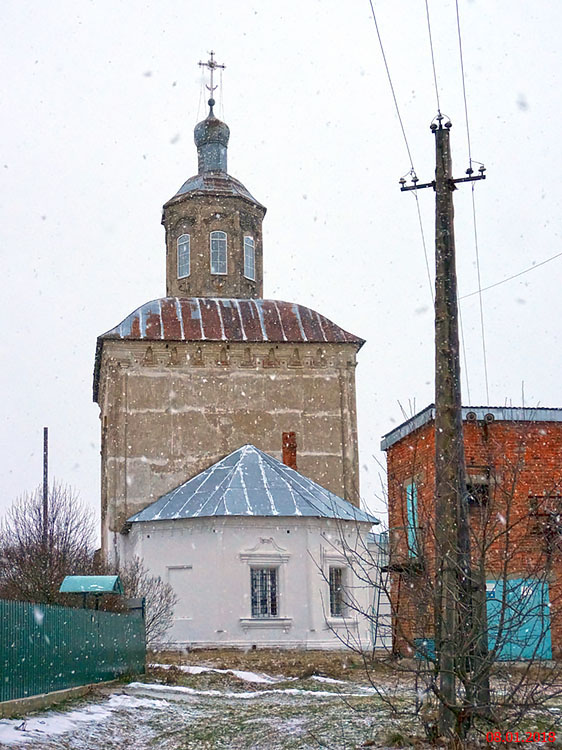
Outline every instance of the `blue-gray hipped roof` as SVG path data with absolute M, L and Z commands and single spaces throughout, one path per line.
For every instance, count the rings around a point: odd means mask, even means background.
M 161 497 L 149 506 L 130 518 L 129 522 L 168 520 L 201 517 L 228 516 L 273 516 L 292 517 L 301 516 L 353 520 L 377 524 L 378 520 L 252 445 L 245 445 L 201 473 Z

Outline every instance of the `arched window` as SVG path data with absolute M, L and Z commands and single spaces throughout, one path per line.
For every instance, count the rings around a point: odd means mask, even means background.
M 190 275 L 190 235 L 184 234 L 177 239 L 177 278 L 184 278 Z
M 221 231 L 212 231 L 210 235 L 211 272 L 213 274 L 227 275 L 227 236 L 225 232 Z
M 254 239 L 249 236 L 244 236 L 244 276 L 249 279 L 255 281 L 255 250 Z

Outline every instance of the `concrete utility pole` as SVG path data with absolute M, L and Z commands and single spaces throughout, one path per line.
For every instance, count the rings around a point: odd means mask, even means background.
M 401 191 L 433 187 L 436 194 L 435 244 L 436 248 L 435 315 L 435 544 L 435 639 L 439 674 L 440 706 L 439 727 L 442 735 L 452 734 L 456 721 L 456 676 L 459 659 L 464 655 L 467 663 L 467 648 L 472 630 L 472 602 L 474 586 L 471 571 L 469 529 L 468 523 L 465 462 L 462 424 L 457 286 L 455 256 L 453 193 L 456 183 L 485 179 L 483 166 L 478 176 L 473 176 L 471 166 L 465 178 L 453 179 L 450 145 L 450 124 L 440 113 L 431 127 L 436 139 L 436 162 L 435 181 L 419 185 L 415 173 L 412 186 L 405 186 L 405 180 L 401 180 Z

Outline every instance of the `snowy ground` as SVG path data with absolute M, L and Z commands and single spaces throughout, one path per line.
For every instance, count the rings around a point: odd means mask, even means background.
M 164 684 L 166 668 L 153 670 L 145 681 L 125 684 L 112 694 L 100 692 L 94 700 L 80 702 L 67 710 L 50 711 L 21 720 L 0 720 L 0 748 L 28 747 L 37 750 L 86 750 L 91 748 L 141 750 L 156 747 L 163 750 L 185 750 L 193 748 L 234 748 L 238 750 L 301 748 L 355 748 L 373 736 L 371 728 L 389 720 L 387 709 L 369 687 L 331 678 L 316 676 L 304 679 L 279 677 L 240 670 L 227 670 L 183 665 L 181 684 Z
M 28 750 L 189 750 L 223 749 L 244 750 L 310 750 L 320 748 L 340 750 L 364 747 L 411 747 L 407 739 L 417 735 L 416 748 L 428 747 L 422 740 L 418 721 L 414 714 L 412 685 L 391 683 L 382 675 L 378 690 L 362 681 L 316 675 L 289 677 L 220 666 L 216 664 L 153 664 L 142 680 L 116 687 L 102 687 L 90 699 L 74 701 L 66 706 L 22 719 L 0 720 L 0 748 Z M 543 746 L 530 743 L 527 748 Z M 392 708 L 386 700 L 392 696 Z

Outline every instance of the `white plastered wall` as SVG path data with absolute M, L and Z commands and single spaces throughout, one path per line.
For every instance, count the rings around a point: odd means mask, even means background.
M 316 648 L 343 648 L 342 640 L 350 638 L 365 649 L 372 648 L 372 621 L 348 609 L 343 618 L 330 618 L 329 613 L 329 587 L 327 580 L 330 565 L 346 568 L 344 579 L 346 590 L 363 612 L 370 612 L 374 599 L 374 589 L 356 577 L 350 559 L 349 548 L 356 548 L 364 557 L 367 553 L 364 541 L 371 524 L 302 517 L 225 517 L 134 523 L 128 535 L 122 537 L 122 556 L 126 559 L 138 554 L 152 573 L 159 575 L 173 586 L 178 599 L 173 626 L 167 635 L 169 648 L 217 646 L 232 647 L 270 646 Z M 278 616 L 274 618 L 252 618 L 250 572 L 252 567 L 274 567 L 278 569 Z M 373 580 L 379 577 L 373 570 Z

